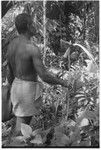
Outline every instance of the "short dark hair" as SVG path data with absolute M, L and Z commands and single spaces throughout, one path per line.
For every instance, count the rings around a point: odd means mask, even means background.
M 23 14 L 19 14 L 15 19 L 15 25 L 17 30 L 19 34 L 24 33 L 26 33 L 28 30 L 28 23 L 30 25 L 32 22 L 31 16 L 26 13 L 21 13 Z

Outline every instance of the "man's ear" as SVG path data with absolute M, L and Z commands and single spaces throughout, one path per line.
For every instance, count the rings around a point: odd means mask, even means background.
M 28 32 L 30 30 L 30 26 L 28 22 L 27 26 Z
M 35 25 L 31 24 L 29 24 L 27 25 L 28 31 L 31 35 L 35 35 L 37 32 Z

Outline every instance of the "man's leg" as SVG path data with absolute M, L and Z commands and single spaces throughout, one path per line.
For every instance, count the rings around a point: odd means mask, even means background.
M 14 130 L 15 134 L 19 135 L 17 134 L 21 134 L 21 123 L 28 124 L 29 125 L 31 121 L 32 117 L 33 116 L 30 116 L 26 117 L 17 117 L 16 119 L 15 132 Z

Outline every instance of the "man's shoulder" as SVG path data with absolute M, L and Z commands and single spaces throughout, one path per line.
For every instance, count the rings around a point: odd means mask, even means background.
M 40 52 L 40 51 L 39 47 L 35 44 L 27 44 L 27 48 L 29 52 L 30 50 L 30 53 L 34 55 L 38 55 Z
M 9 42 L 8 47 L 8 49 L 11 49 L 13 45 L 14 46 L 17 42 L 18 40 L 18 36 L 14 38 Z

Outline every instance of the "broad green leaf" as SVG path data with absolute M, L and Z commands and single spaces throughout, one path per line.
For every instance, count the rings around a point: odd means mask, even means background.
M 40 129 L 35 130 L 32 132 L 32 136 L 36 136 L 36 134 L 40 134 L 38 133 L 42 132 L 42 128 Z
M 42 139 L 40 134 L 37 134 L 34 139 L 30 141 L 30 142 L 34 144 L 39 144 L 37 145 L 42 144 L 43 144 Z
M 23 136 L 27 138 L 31 136 L 32 132 L 32 128 L 28 125 L 23 123 L 21 123 L 21 132 Z
M 80 127 L 87 126 L 89 123 L 88 119 L 85 118 L 81 121 L 80 126 Z

